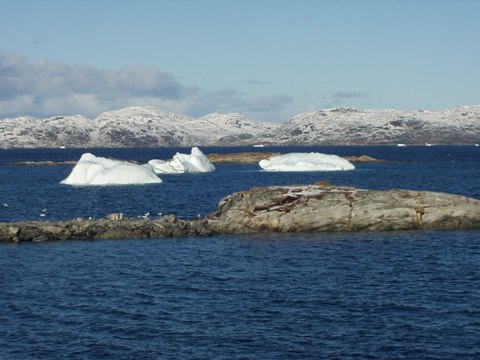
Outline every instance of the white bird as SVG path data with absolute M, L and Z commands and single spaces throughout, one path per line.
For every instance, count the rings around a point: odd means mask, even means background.
M 4 202 L 3 207 L 8 207 L 9 206 L 6 202 L 5 204 Z
M 145 218 L 148 218 L 150 214 L 148 211 L 147 213 L 146 213 L 141 217 Z

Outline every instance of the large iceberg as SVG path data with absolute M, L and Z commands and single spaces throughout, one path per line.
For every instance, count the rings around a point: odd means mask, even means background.
M 348 161 L 336 155 L 330 155 L 314 152 L 309 153 L 290 153 L 282 155 L 274 156 L 268 159 L 261 160 L 258 166 L 267 171 L 327 171 L 350 170 L 354 170 L 355 166 Z
M 75 185 L 121 185 L 144 184 L 161 183 L 162 181 L 155 173 L 150 165 L 139 165 L 123 161 L 109 159 L 101 157 L 97 157 L 90 153 L 84 153 L 75 166 L 68 177 L 61 181 L 62 184 Z
M 157 174 L 174 174 L 187 173 L 210 172 L 215 171 L 215 167 L 201 151 L 198 147 L 192 147 L 191 154 L 182 154 L 177 152 L 170 161 L 166 161 L 155 159 L 149 161 L 148 163 Z

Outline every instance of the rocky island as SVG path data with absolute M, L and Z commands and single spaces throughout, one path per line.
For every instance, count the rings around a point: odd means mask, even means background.
M 281 155 L 281 153 L 275 152 L 243 152 L 239 153 L 213 153 L 207 155 L 209 161 L 214 164 L 256 164 L 263 160 L 268 159 L 272 157 Z M 352 162 L 363 163 L 367 163 L 384 162 L 384 160 L 378 159 L 366 155 L 354 156 L 344 156 L 343 158 L 348 161 Z
M 218 213 L 210 217 L 218 222 L 219 232 L 234 234 L 264 232 L 307 232 L 330 231 L 355 231 L 368 230 L 373 231 L 435 229 L 459 229 L 480 227 L 480 201 L 462 196 L 436 192 L 405 190 L 378 191 L 318 184 L 306 186 L 301 185 L 272 187 L 257 187 L 245 192 L 239 192 L 221 199 Z
M 218 211 L 203 218 L 185 221 L 172 215 L 164 216 L 157 219 L 124 219 L 120 214 L 109 216 L 109 219 L 76 219 L 68 221 L 47 222 L 31 221 L 0 223 L 0 242 L 46 241 L 76 239 L 103 239 L 156 238 L 178 236 L 205 236 L 219 234 L 246 234 L 268 232 L 315 232 L 328 231 L 332 232 L 371 231 L 480 228 L 480 200 L 457 195 L 436 192 L 405 190 L 389 190 L 385 191 L 369 190 L 323 184 L 287 186 L 258 187 L 224 197 L 219 203 Z

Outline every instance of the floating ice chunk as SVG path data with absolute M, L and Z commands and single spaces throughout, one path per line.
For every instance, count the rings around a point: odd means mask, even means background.
M 201 151 L 198 147 L 193 147 L 191 150 L 191 154 L 186 154 L 176 153 L 170 161 L 166 161 L 154 159 L 149 161 L 148 163 L 157 174 L 173 174 L 186 173 L 209 172 L 215 171 L 215 167 Z
M 139 165 L 127 162 L 109 159 L 101 157 L 97 157 L 90 153 L 84 153 L 81 157 L 73 169 L 68 177 L 61 181 L 62 184 L 75 185 L 123 185 L 142 184 L 161 183 L 162 181 L 155 173 L 150 165 Z
M 261 160 L 259 164 L 261 168 L 267 171 L 328 171 L 351 170 L 355 169 L 354 165 L 348 161 L 336 155 L 330 155 L 312 152 L 310 153 L 290 153 L 282 155 L 274 156 L 268 159 Z
M 207 157 L 202 153 L 198 147 L 192 147 L 190 155 L 184 154 L 176 154 L 177 159 L 187 168 L 188 172 L 212 172 L 216 170 L 213 164 L 211 164 Z
M 155 173 L 160 174 L 173 174 L 184 173 L 186 172 L 186 168 L 178 161 L 173 161 L 175 160 L 167 161 L 169 162 L 162 160 L 155 159 L 147 161 L 149 162 L 147 163 L 151 166 Z

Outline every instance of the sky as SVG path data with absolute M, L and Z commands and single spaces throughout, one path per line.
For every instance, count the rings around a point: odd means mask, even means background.
M 94 118 L 102 112 L 133 106 L 154 106 L 197 117 L 210 113 L 241 112 L 257 120 L 284 122 L 299 113 L 340 106 L 364 109 L 394 108 L 408 110 L 437 110 L 464 105 L 480 104 L 480 0 L 132 0 L 0 0 L 0 118 L 28 115 L 38 117 L 78 114 Z

